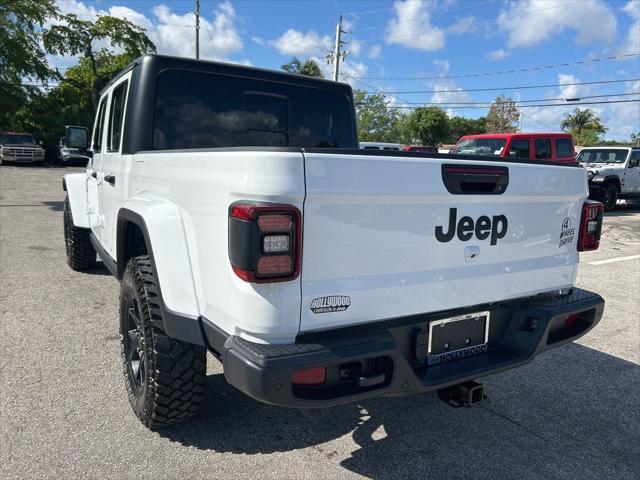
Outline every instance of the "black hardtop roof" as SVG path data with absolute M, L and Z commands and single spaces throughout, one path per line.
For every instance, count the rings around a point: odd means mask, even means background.
M 321 89 L 338 91 L 351 94 L 351 87 L 347 84 L 303 75 L 293 74 L 281 71 L 229 63 L 163 55 L 149 54 L 137 58 L 117 73 L 101 91 L 100 95 L 122 76 L 133 69 L 138 68 L 158 73 L 170 69 L 179 69 L 197 71 L 208 73 L 215 73 L 232 76 L 237 76 L 298 85 Z M 143 74 L 139 78 L 149 78 Z

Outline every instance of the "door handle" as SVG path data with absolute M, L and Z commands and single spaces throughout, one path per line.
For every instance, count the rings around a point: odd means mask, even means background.
M 112 185 L 112 186 L 115 185 L 115 181 L 116 181 L 115 175 L 111 174 L 103 176 L 104 180 L 104 181 Z

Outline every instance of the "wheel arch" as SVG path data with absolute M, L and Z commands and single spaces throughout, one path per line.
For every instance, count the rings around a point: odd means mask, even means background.
M 621 187 L 620 178 L 615 175 L 611 175 L 613 176 L 609 176 L 605 177 L 605 183 L 612 184 L 616 186 L 617 193 L 621 193 Z
M 201 324 L 200 312 L 182 218 L 178 206 L 166 200 L 136 198 L 129 201 L 119 209 L 117 216 L 116 239 L 116 252 L 117 276 L 120 280 L 124 274 L 127 263 L 133 256 L 148 255 L 158 285 L 163 321 L 166 333 L 171 337 L 191 343 L 205 345 Z
M 85 173 L 74 173 L 64 175 L 62 182 L 63 189 L 67 194 L 74 226 L 82 228 L 90 228 L 89 217 L 87 211 L 88 201 L 87 197 L 86 178 Z

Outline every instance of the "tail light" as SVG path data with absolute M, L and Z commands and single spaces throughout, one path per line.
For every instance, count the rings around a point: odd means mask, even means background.
M 301 213 L 296 207 L 289 205 L 266 204 L 243 202 L 231 204 L 229 211 L 229 256 L 232 267 L 237 276 L 246 282 L 259 283 L 268 283 L 293 280 L 298 277 L 300 271 L 301 251 Z
M 581 223 L 578 242 L 578 251 L 588 251 L 598 249 L 601 235 L 602 226 L 604 211 L 604 205 L 599 202 L 588 200 L 582 206 Z

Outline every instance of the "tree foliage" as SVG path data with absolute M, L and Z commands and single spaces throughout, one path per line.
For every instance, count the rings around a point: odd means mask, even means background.
M 501 133 L 516 132 L 518 129 L 518 122 L 520 118 L 520 114 L 513 99 L 500 95 L 496 99 L 491 106 L 488 114 L 486 118 L 486 133 Z
M 438 107 L 432 106 L 418 108 L 412 111 L 402 122 L 403 138 L 406 143 L 419 143 L 423 145 L 437 146 L 447 140 L 449 133 L 449 120 L 444 110 Z
M 94 76 L 91 88 L 91 97 L 94 107 L 97 106 L 98 95 L 101 88 L 114 72 L 106 72 L 101 68 L 100 61 L 103 56 L 110 53 L 106 47 L 98 51 L 94 50 L 94 42 L 102 40 L 108 40 L 112 48 L 121 48 L 131 59 L 146 53 L 155 53 L 155 46 L 146 34 L 144 30 L 128 20 L 107 16 L 98 17 L 96 21 L 79 20 L 75 14 L 70 14 L 63 17 L 64 22 L 43 31 L 43 40 L 46 50 L 50 53 L 61 55 L 77 55 L 89 61 L 89 65 Z
M 310 58 L 302 61 L 295 56 L 290 62 L 281 66 L 281 69 L 290 73 L 298 74 L 303 75 L 314 77 L 323 78 L 321 70 L 318 64 L 315 60 Z
M 481 117 L 477 119 L 471 119 L 458 116 L 449 118 L 449 134 L 445 143 L 455 144 L 462 136 L 466 135 L 481 134 L 486 133 L 486 117 Z
M 0 129 L 7 128 L 11 120 L 12 113 L 24 105 L 35 89 L 34 85 L 28 85 L 33 81 L 43 81 L 48 78 L 49 72 L 45 54 L 40 44 L 39 28 L 45 23 L 46 19 L 57 16 L 57 10 L 53 0 L 0 0 Z
M 596 112 L 588 108 L 583 110 L 577 108 L 571 113 L 567 113 L 560 124 L 562 131 L 570 132 L 576 140 L 576 145 L 592 145 L 597 143 L 606 132 L 607 130 L 602 124 L 600 119 Z
M 360 141 L 392 142 L 396 143 L 400 141 L 401 134 L 400 129 L 401 117 L 396 109 L 388 108 L 388 102 L 387 97 L 382 94 L 368 95 L 363 90 L 356 90 L 354 94 L 356 109 L 357 121 Z

